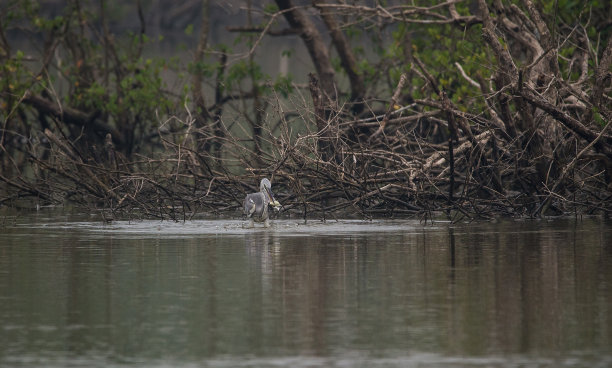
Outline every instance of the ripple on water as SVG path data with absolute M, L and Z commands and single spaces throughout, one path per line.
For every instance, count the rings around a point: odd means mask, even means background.
M 61 230 L 73 230 L 98 234 L 111 234 L 129 237 L 189 237 L 201 235 L 241 235 L 255 233 L 268 233 L 276 236 L 335 235 L 356 235 L 391 232 L 400 233 L 410 232 L 412 233 L 438 229 L 438 226 L 424 225 L 415 220 L 407 220 L 397 221 L 381 220 L 365 221 L 359 220 L 309 221 L 305 223 L 299 220 L 275 220 L 270 228 L 265 228 L 260 224 L 255 224 L 255 228 L 248 228 L 245 221 L 228 219 L 229 220 L 196 220 L 181 222 L 149 220 L 137 221 L 116 221 L 109 224 L 97 221 L 65 222 L 50 222 L 22 225 L 21 228 L 39 228 Z
M 182 368 L 202 367 L 219 368 L 241 367 L 246 368 L 286 367 L 299 368 L 306 367 L 310 368 L 327 367 L 361 367 L 376 368 L 380 367 L 391 368 L 397 367 L 410 368 L 438 367 L 469 368 L 491 367 L 496 368 L 531 367 L 541 368 L 550 367 L 583 367 L 584 361 L 569 359 L 535 358 L 531 359 L 524 356 L 486 356 L 478 357 L 446 356 L 430 353 L 417 352 L 410 354 L 382 357 L 370 357 L 360 352 L 356 352 L 332 357 L 306 356 L 290 356 L 268 357 L 237 356 L 219 357 L 192 362 L 178 361 L 171 358 L 158 360 L 136 359 L 125 358 L 100 354 L 87 357 L 50 357 L 45 360 L 45 367 L 74 367 L 78 366 L 97 367 L 140 367 L 163 368 L 169 367 Z M 18 366 L 32 366 L 39 362 L 40 356 L 23 356 L 7 357 L 4 362 Z M 590 367 L 608 367 L 612 361 L 612 356 L 606 356 L 591 361 Z

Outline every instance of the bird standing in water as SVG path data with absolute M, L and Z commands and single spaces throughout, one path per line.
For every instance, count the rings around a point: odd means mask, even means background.
M 260 181 L 260 191 L 256 193 L 251 193 L 246 195 L 243 206 L 245 215 L 250 219 L 250 227 L 254 227 L 254 222 L 263 222 L 266 228 L 270 226 L 269 219 L 269 205 L 273 206 L 276 210 L 280 207 L 280 203 L 275 199 L 271 189 L 271 183 L 266 177 Z

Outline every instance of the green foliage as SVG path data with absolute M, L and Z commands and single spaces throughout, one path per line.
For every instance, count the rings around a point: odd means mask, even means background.
M 370 62 L 366 59 L 365 58 L 358 61 L 358 72 L 364 76 L 366 80 L 366 81 L 370 81 L 377 73 L 377 70 L 374 64 Z
M 290 76 L 278 76 L 273 86 L 274 90 L 279 93 L 285 98 L 287 98 L 294 90 L 292 82 L 292 77 Z
M 6 97 L 2 101 L 4 111 L 13 107 L 26 90 L 35 93 L 54 87 L 65 94 L 58 96 L 61 102 L 89 113 L 99 113 L 110 117 L 112 121 L 129 125 L 136 121 L 146 121 L 149 126 L 158 119 L 156 113 L 164 110 L 171 114 L 191 92 L 192 85 L 188 79 L 195 75 L 202 76 L 204 85 L 216 88 L 218 80 L 222 94 L 231 95 L 253 88 L 262 99 L 275 92 L 286 98 L 294 91 L 294 76 L 271 76 L 265 73 L 258 56 L 239 58 L 233 57 L 252 48 L 257 37 L 250 33 L 237 33 L 228 44 L 217 44 L 210 47 L 204 60 L 195 62 L 190 58 L 176 56 L 165 59 L 158 57 L 143 58 L 140 52 L 144 47 L 165 40 L 162 35 L 152 39 L 135 31 L 114 36 L 114 49 L 100 41 L 101 35 L 81 31 L 88 25 L 95 29 L 100 21 L 96 6 L 79 10 L 74 5 L 68 5 L 56 16 L 45 18 L 37 1 L 23 0 L 0 15 L 4 30 L 17 26 L 28 30 L 31 34 L 48 37 L 59 42 L 53 61 L 47 74 L 37 78 L 35 70 L 22 51 L 16 50 L 0 64 L 0 88 L 14 97 L 9 107 Z M 369 95 L 381 100 L 389 99 L 403 72 L 410 76 L 402 95 L 412 98 L 435 98 L 410 58 L 413 54 L 423 62 L 438 84 L 455 104 L 465 111 L 482 112 L 485 108 L 480 90 L 467 82 L 454 63 L 459 63 L 468 76 L 488 79 L 497 64 L 482 39 L 482 25 L 473 25 L 461 31 L 453 24 L 415 24 L 399 21 L 379 29 L 364 27 L 359 15 L 343 17 L 343 31 L 350 43 L 357 60 L 357 73 L 363 77 Z M 579 21 L 585 23 L 589 16 L 593 18 L 586 28 L 593 45 L 597 45 L 598 28 L 603 22 L 602 15 L 609 5 L 603 1 L 560 0 L 556 2 L 535 2 L 541 7 L 553 31 L 568 25 L 572 27 Z M 573 42 L 565 42 L 559 52 L 561 69 L 566 71 L 580 46 Z M 163 92 L 168 89 L 162 76 L 169 69 L 178 80 L 172 95 Z M 264 6 L 260 26 L 266 24 L 279 8 L 271 2 Z M 457 2 L 456 8 L 460 15 L 469 15 L 472 2 Z M 331 59 L 335 72 L 341 77 L 345 71 L 338 56 Z M 576 65 L 568 74 L 572 81 L 580 77 Z M 188 24 L 183 31 L 186 36 L 193 36 L 194 24 Z M 290 48 L 281 51 L 281 55 L 292 58 L 296 50 Z M 220 54 L 232 55 L 224 70 Z M 105 3 L 109 20 L 117 12 Z M 438 2 L 418 1 L 420 6 L 430 6 Z M 601 115 L 594 111 L 594 119 L 600 124 Z M 177 50 L 188 49 L 186 45 L 178 45 Z M 340 91 L 339 96 L 347 96 L 346 91 Z
M 192 62 L 188 64 L 188 70 L 190 74 L 198 74 L 203 76 L 206 78 L 212 78 L 215 74 L 219 66 L 218 62 L 209 63 L 211 62 L 199 61 L 201 62 Z
M 123 95 L 123 99 L 119 96 L 120 106 L 120 112 L 129 110 L 134 113 L 141 111 L 153 112 L 156 109 L 162 109 L 169 107 L 167 99 L 160 93 L 163 84 L 159 74 L 161 61 L 157 60 L 155 63 L 150 59 L 145 60 L 140 60 L 132 66 L 132 73 L 119 81 Z
M 15 56 L 7 60 L 4 64 L 0 65 L 0 90 L 4 91 L 15 98 L 9 99 L 3 99 L 0 103 L 0 108 L 8 113 L 14 109 L 19 104 L 19 98 L 24 95 L 24 94 L 31 84 L 29 80 L 27 70 L 24 66 L 24 53 L 19 49 L 15 54 Z
M 230 66 L 227 73 L 225 81 L 229 86 L 236 86 L 240 85 L 242 81 L 248 78 L 252 78 L 256 84 L 257 83 L 260 82 L 267 77 L 262 71 L 260 65 L 254 62 L 246 60 L 242 60 Z
M 268 3 L 270 4 L 266 4 L 263 9 L 265 14 L 274 14 L 278 12 L 279 10 L 278 6 L 274 3 Z
M 605 40 L 609 37 L 612 32 L 612 28 L 609 26 L 610 4 L 608 0 L 593 0 L 589 1 L 571 0 L 559 0 L 551 1 L 541 2 L 542 13 L 550 29 L 554 32 L 561 27 L 566 25 L 572 27 L 579 23 L 586 26 L 588 37 L 596 43 L 598 37 Z
M 177 57 L 167 61 L 162 58 L 144 58 L 139 55 L 144 46 L 164 39 L 151 40 L 148 36 L 128 31 L 125 37 L 115 37 L 112 51 L 90 33 L 84 32 L 81 25 L 96 21 L 96 13 L 70 6 L 63 9 L 63 14 L 48 18 L 39 13 L 38 2 L 24 1 L 2 16 L 3 33 L 15 24 L 36 34 L 46 35 L 57 42 L 55 54 L 46 72 L 39 76 L 34 75 L 36 68 L 31 69 L 32 63 L 26 61 L 26 54 L 18 49 L 0 65 L 0 88 L 15 98 L 1 98 L 0 105 L 3 111 L 11 111 L 19 103 L 19 99 L 27 91 L 33 94 L 51 94 L 65 106 L 75 108 L 87 114 L 96 114 L 109 117 L 109 122 L 121 123 L 120 129 L 124 131 L 147 130 L 156 119 L 156 112 L 168 112 L 176 103 L 163 92 L 166 87 L 161 77 L 162 71 L 179 66 Z
M 606 126 L 606 123 L 599 112 L 599 110 L 598 108 L 594 106 L 592 109 L 593 118 L 597 124 L 601 126 L 602 128 Z
M 357 39 L 363 35 L 363 29 L 360 27 L 353 25 L 348 27 L 344 28 L 344 32 L 347 38 L 353 40 Z

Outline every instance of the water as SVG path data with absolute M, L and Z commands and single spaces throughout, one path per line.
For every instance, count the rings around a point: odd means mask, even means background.
M 423 224 L 416 221 L 312 221 L 307 224 L 289 220 L 275 221 L 273 229 L 243 229 L 240 221 L 222 220 L 179 223 L 154 221 L 105 223 L 80 218 L 39 216 L 2 219 L 0 226 L 0 367 L 514 367 L 612 367 L 612 225 L 604 220 L 508 221 L 492 224 L 450 225 L 445 223 Z

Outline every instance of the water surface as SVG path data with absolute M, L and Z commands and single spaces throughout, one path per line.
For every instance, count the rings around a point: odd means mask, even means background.
M 417 221 L 309 221 L 277 220 L 272 229 L 244 229 L 240 220 L 201 220 L 182 223 L 153 221 L 117 222 L 110 224 L 83 218 L 35 216 L 3 219 L 0 228 L 0 367 L 124 367 L 606 367 L 612 364 L 612 227 L 605 220 L 505 221 L 498 223 L 451 225 L 446 223 L 422 224 Z

